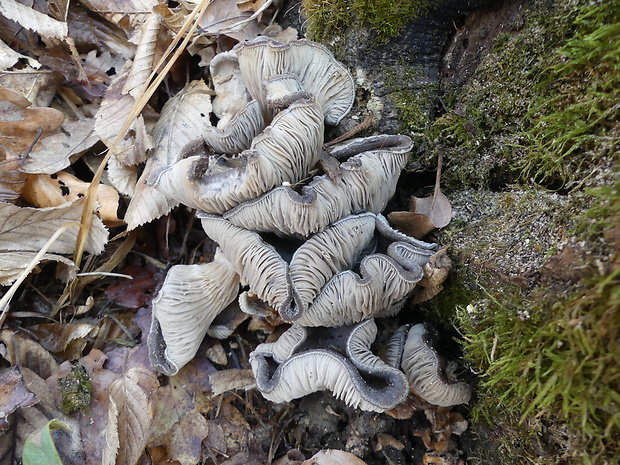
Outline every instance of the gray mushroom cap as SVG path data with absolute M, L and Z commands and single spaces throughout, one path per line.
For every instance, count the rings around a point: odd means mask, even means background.
M 213 320 L 236 298 L 239 292 L 239 278 L 231 264 L 219 251 L 213 262 L 194 265 L 175 265 L 168 272 L 163 285 L 153 302 L 152 324 L 148 342 L 151 364 L 162 373 L 171 376 L 175 374 L 194 357 Z
M 258 297 L 273 307 L 285 321 L 296 322 L 308 326 L 336 326 L 355 323 L 376 315 L 392 313 L 413 290 L 424 275 L 422 268 L 436 249 L 437 245 L 416 240 L 391 229 L 383 216 L 365 212 L 343 218 L 298 246 L 289 259 L 257 233 L 237 226 L 218 215 L 200 214 L 205 232 L 218 243 L 243 280 Z M 378 242 L 385 246 L 385 252 L 374 251 Z M 359 262 L 359 272 L 353 270 Z
M 306 177 L 310 169 L 317 163 L 323 140 L 323 117 L 320 107 L 311 99 L 300 99 L 278 114 L 267 128 L 253 140 L 250 149 L 233 158 L 218 156 L 205 157 L 195 156 L 182 159 L 154 174 L 149 181 L 167 196 L 191 207 L 214 213 L 222 213 L 247 200 L 252 199 L 285 182 L 295 183 Z
M 403 342 L 403 332 L 397 333 L 394 337 L 397 341 L 392 343 L 390 348 L 392 364 L 398 357 L 398 348 L 402 346 L 401 366 L 414 392 L 420 397 L 429 403 L 435 405 L 445 407 L 466 403 L 470 400 L 472 392 L 471 386 L 460 380 L 449 379 L 443 367 L 443 361 L 432 346 L 432 331 L 428 325 L 422 323 L 413 326 L 409 329 Z
M 303 187 L 301 194 L 289 186 L 279 186 L 259 197 L 242 203 L 224 214 L 233 224 L 260 232 L 271 232 L 288 236 L 307 237 L 324 229 L 329 224 L 355 211 L 368 211 L 378 213 L 384 209 L 389 199 L 393 196 L 398 178 L 407 161 L 408 154 L 412 147 L 412 140 L 405 136 L 388 136 L 383 135 L 351 140 L 335 148 L 331 154 L 337 158 L 346 160 L 340 166 L 342 177 L 336 183 L 326 175 L 318 176 L 308 185 Z
M 267 125 L 263 117 L 262 106 L 258 101 L 252 99 L 246 88 L 239 66 L 237 56 L 232 52 L 223 52 L 216 55 L 210 63 L 210 72 L 215 93 L 212 103 L 212 112 L 218 118 L 217 127 L 206 127 L 203 136 L 204 142 L 218 154 L 235 154 L 249 148 L 252 141 Z
M 250 361 L 257 383 L 257 387 L 265 398 L 277 403 L 289 401 L 317 391 L 330 390 L 336 398 L 343 400 L 349 406 L 363 410 L 381 412 L 393 408 L 404 400 L 408 391 L 408 385 L 403 373 L 383 362 L 370 351 L 370 346 L 375 339 L 377 330 L 374 320 L 367 320 L 356 325 L 337 328 L 307 328 L 295 325 L 285 332 L 277 342 L 260 344 L 250 355 Z
M 260 36 L 254 40 L 237 44 L 233 49 L 239 60 L 239 65 L 249 92 L 259 102 L 265 102 L 265 92 L 262 83 L 274 75 L 294 74 L 300 79 L 303 89 L 314 96 L 323 109 L 326 123 L 335 126 L 351 109 L 355 95 L 355 84 L 350 74 L 333 56 L 326 48 L 316 43 L 304 39 L 283 43 L 265 36 Z

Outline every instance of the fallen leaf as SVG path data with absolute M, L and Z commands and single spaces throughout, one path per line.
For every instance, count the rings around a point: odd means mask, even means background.
M 139 266 L 129 263 L 118 271 L 122 274 L 132 276 L 133 279 L 125 278 L 119 278 L 109 285 L 105 292 L 107 297 L 116 304 L 126 308 L 138 308 L 146 306 L 154 296 L 157 285 L 155 278 L 158 269 L 151 265 L 143 266 Z
M 421 239 L 437 228 L 429 217 L 425 214 L 408 211 L 396 211 L 388 214 L 388 219 L 391 224 L 395 226 L 398 230 L 407 235 L 417 239 Z
M 37 342 L 27 337 L 21 333 L 16 333 L 9 329 L 0 331 L 0 346 L 4 346 L 3 357 L 13 366 L 18 365 L 23 368 L 28 368 L 42 378 L 47 378 L 57 371 L 59 365 L 55 358 Z
M 208 380 L 208 375 L 216 370 L 208 362 L 200 357 L 196 357 L 181 369 L 178 374 L 168 379 L 168 384 L 160 387 L 154 395 L 154 401 L 156 410 L 149 445 L 154 446 L 164 445 L 171 459 L 179 461 L 183 465 L 196 465 L 201 459 L 201 443 L 209 433 L 209 427 L 204 415 L 211 411 L 213 407 L 210 397 L 210 386 Z
M 71 432 L 70 428 L 60 420 L 54 419 L 32 434 L 26 441 L 24 447 L 22 460 L 24 465 L 39 465 L 43 464 L 50 465 L 64 465 L 58 452 L 50 431 L 60 429 L 66 432 Z
M 14 0 L 3 0 L 0 3 L 0 15 L 1 15 L 16 22 L 23 27 L 37 33 L 46 38 L 65 39 L 68 33 L 68 27 L 66 23 L 52 18 Z
M 156 149 L 147 162 L 143 173 L 138 181 L 134 195 L 129 204 L 125 219 L 129 230 L 164 215 L 179 203 L 171 200 L 149 184 L 149 179 L 155 175 L 160 170 L 179 160 L 190 142 L 201 138 L 207 127 L 211 127 L 210 114 L 212 109 L 211 100 L 212 90 L 201 80 L 191 82 L 182 90 L 165 104 L 162 110 L 161 115 L 153 130 L 153 139 Z
M 60 86 L 63 82 L 62 76 L 54 71 L 45 69 L 38 69 L 36 65 L 31 67 L 27 66 L 16 72 L 0 73 L 0 88 L 5 88 L 17 92 L 25 97 L 36 107 L 49 107 L 53 100 Z
M 0 146 L 0 202 L 14 202 L 19 198 L 24 187 L 28 175 L 20 171 L 21 159 L 5 151 Z
M 68 167 L 78 156 L 91 147 L 99 140 L 93 131 L 94 121 L 93 119 L 86 120 L 70 121 L 62 124 L 61 131 L 57 133 L 44 138 L 37 142 L 27 156 L 21 168 L 21 172 L 32 174 L 53 174 Z
M 452 263 L 447 253 L 449 247 L 443 247 L 432 256 L 423 268 L 424 272 L 424 276 L 418 284 L 423 288 L 414 296 L 413 303 L 419 303 L 429 300 L 440 292 L 443 288 L 442 284 L 447 278 L 452 267 Z
M 154 373 L 138 368 L 131 368 L 123 376 L 112 383 L 109 388 L 110 401 L 108 421 L 106 432 L 107 444 L 116 444 L 118 448 L 108 447 L 104 450 L 102 462 L 104 465 L 125 464 L 135 464 L 145 448 L 150 432 L 154 414 L 154 408 L 151 393 L 155 391 L 159 384 Z
M 0 372 L 0 434 L 9 428 L 8 416 L 19 408 L 24 408 L 29 407 L 40 401 L 24 384 L 24 380 L 18 366 L 9 369 L 6 369 Z
M 112 146 L 124 124 L 127 116 L 135 103 L 134 97 L 122 92 L 131 68 L 131 63 L 127 63 L 105 92 L 105 96 L 95 117 L 95 123 L 94 130 L 97 135 L 108 147 Z M 116 146 L 113 154 L 122 165 L 134 165 L 145 161 L 154 146 L 153 140 L 146 129 L 143 116 L 140 116 L 134 120 L 129 129 Z
M 23 59 L 28 61 L 29 65 L 33 67 L 38 68 L 42 65 L 34 59 L 21 54 L 15 51 L 7 45 L 4 41 L 0 40 L 0 71 L 6 70 L 14 66 L 18 61 Z
M 134 99 L 138 99 L 142 95 L 148 84 L 148 79 L 152 71 L 153 66 L 158 34 L 161 22 L 161 17 L 153 13 L 146 17 L 140 28 L 140 37 L 129 75 L 123 87 L 122 93 L 131 95 Z
M 120 26 L 130 37 L 136 28 L 144 22 L 145 18 L 158 2 L 158 0 L 117 0 L 113 1 L 107 0 L 82 0 L 81 3 L 91 10 L 98 13 L 113 24 Z
M 31 102 L 19 93 L 8 89 L 0 88 L 0 143 L 13 154 L 21 154 L 34 144 L 39 137 L 43 138 L 57 131 L 61 126 L 64 120 L 64 116 L 62 112 L 52 108 L 31 107 Z
M 19 207 L 4 203 L 0 204 L 0 250 L 13 251 L 39 251 L 52 235 L 62 226 L 69 222 L 80 222 L 85 199 L 81 199 L 72 203 L 50 208 L 39 209 L 26 207 Z M 95 218 L 86 243 L 86 249 L 89 253 L 98 254 L 102 252 L 107 241 L 108 233 L 100 220 Z M 50 253 L 63 253 L 68 254 L 73 253 L 77 234 L 77 228 L 73 228 L 62 234 L 49 250 Z
M 43 347 L 50 352 L 64 359 L 74 360 L 82 356 L 82 352 L 87 343 L 89 338 L 96 336 L 97 331 L 97 327 L 86 323 L 49 323 L 30 326 L 29 328 L 37 337 Z
M 60 172 L 54 174 L 32 175 L 27 180 L 22 194 L 22 198 L 36 207 L 43 208 L 55 207 L 84 198 L 91 183 L 82 181 L 67 172 Z M 98 206 L 96 212 L 101 219 L 113 225 L 123 224 L 116 215 L 119 205 L 119 194 L 113 187 L 100 184 L 97 193 L 97 200 Z
M 332 450 L 324 450 L 320 451 L 308 460 L 304 461 L 301 465 L 366 465 L 366 463 L 351 453 L 340 450 L 330 449 Z
M 14 252 L 0 251 L 0 285 L 9 285 L 13 283 L 30 264 L 34 259 L 38 252 L 32 252 L 24 251 Z M 51 261 L 55 261 L 61 263 L 71 270 L 75 270 L 75 265 L 71 260 L 59 255 L 51 254 L 44 254 L 41 260 L 42 262 Z
M 237 389 L 252 390 L 256 385 L 255 379 L 251 369 L 229 369 L 218 371 L 208 376 L 212 387 L 212 395 L 216 396 L 228 391 Z

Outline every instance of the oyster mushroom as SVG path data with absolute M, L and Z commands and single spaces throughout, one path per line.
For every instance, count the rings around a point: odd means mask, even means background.
M 213 262 L 194 265 L 175 265 L 168 272 L 162 288 L 153 302 L 152 325 L 148 340 L 149 356 L 154 367 L 166 375 L 173 376 L 182 367 L 194 357 L 205 335 L 216 316 L 236 298 L 239 292 L 239 278 L 229 261 L 218 251 Z
M 251 147 L 236 157 L 213 156 L 209 157 L 194 156 L 183 159 L 153 174 L 149 182 L 168 197 L 173 198 L 187 206 L 214 213 L 222 213 L 245 201 L 256 197 L 285 182 L 295 183 L 307 176 L 308 171 L 317 163 L 323 139 L 323 115 L 320 108 L 312 98 L 300 98 L 275 116 L 270 126 L 252 141 Z
M 367 320 L 356 325 L 333 328 L 306 328 L 299 325 L 292 325 L 276 342 L 260 344 L 250 355 L 250 363 L 256 379 L 257 387 L 265 398 L 277 403 L 289 401 L 317 391 L 330 390 L 336 398 L 343 400 L 349 406 L 363 410 L 381 412 L 392 408 L 404 400 L 408 391 L 408 385 L 405 377 L 401 371 L 386 364 L 370 351 L 370 347 L 376 336 L 377 330 L 374 320 Z
M 400 331 L 393 336 L 393 341 L 390 345 L 389 351 L 392 362 L 400 358 L 400 364 L 408 379 L 412 390 L 420 397 L 431 404 L 444 407 L 467 403 L 471 397 L 472 391 L 471 387 L 463 381 L 452 378 L 445 368 L 445 363 L 432 346 L 434 336 L 432 328 L 426 324 L 422 323 Z
M 263 82 L 275 75 L 292 74 L 297 76 L 301 82 L 303 90 L 313 95 L 323 110 L 326 124 L 337 125 L 351 109 L 355 95 L 355 84 L 350 74 L 333 56 L 326 48 L 316 43 L 304 39 L 283 43 L 266 36 L 261 36 L 253 40 L 237 44 L 233 49 L 239 60 L 239 66 L 248 90 L 254 99 L 260 102 L 266 102 L 266 97 Z M 265 112 L 269 113 L 269 109 L 265 108 Z
M 412 146 L 411 139 L 405 136 L 396 136 L 382 135 L 352 140 L 335 148 L 331 154 L 337 158 L 346 160 L 340 166 L 342 177 L 338 182 L 334 182 L 326 175 L 318 176 L 308 185 L 303 187 L 301 194 L 290 186 L 279 186 L 259 197 L 242 203 L 224 214 L 225 218 L 237 225 L 260 232 L 271 232 L 288 236 L 307 237 L 324 229 L 329 224 L 353 212 L 365 210 L 378 213 L 384 209 L 389 199 L 393 196 L 398 178 L 406 163 L 408 154 Z
M 226 154 L 233 154 L 238 153 L 249 148 L 252 140 L 268 125 L 264 120 L 260 103 L 252 98 L 248 92 L 241 74 L 237 57 L 233 52 L 224 52 L 215 56 L 210 64 L 210 72 L 215 93 L 212 103 L 212 112 L 218 119 L 217 125 L 213 127 L 206 127 L 203 136 L 205 143 L 217 153 Z
M 335 326 L 354 323 L 379 314 L 392 313 L 395 306 L 410 294 L 424 275 L 422 268 L 432 255 L 437 246 L 414 239 L 392 230 L 381 215 L 367 212 L 345 217 L 301 243 L 277 238 L 278 249 L 266 241 L 260 234 L 237 226 L 218 215 L 200 214 L 205 232 L 219 245 L 230 260 L 241 278 L 259 298 L 273 307 L 285 321 L 296 322 L 308 326 Z M 283 249 L 284 244 L 292 245 L 292 250 Z M 386 247 L 384 252 L 376 250 L 376 246 Z M 359 262 L 359 272 L 354 270 Z M 399 243 L 392 243 L 395 238 Z

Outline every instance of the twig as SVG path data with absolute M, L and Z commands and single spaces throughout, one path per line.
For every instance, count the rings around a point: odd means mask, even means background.
M 346 132 L 329 142 L 324 144 L 324 148 L 330 147 L 334 145 L 350 138 L 363 130 L 367 129 L 371 124 L 373 120 L 374 116 L 371 112 L 366 119 L 361 123 L 356 126 L 352 129 Z

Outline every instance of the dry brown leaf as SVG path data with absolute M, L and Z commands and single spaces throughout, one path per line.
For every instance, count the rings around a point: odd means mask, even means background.
M 94 123 L 94 119 L 87 120 L 71 121 L 62 124 L 61 131 L 57 133 L 44 138 L 37 142 L 27 156 L 20 170 L 30 174 L 53 174 L 67 167 L 82 153 L 93 146 L 99 140 L 93 131 Z
M 160 2 L 157 0 L 81 0 L 81 3 L 92 11 L 99 14 L 112 23 L 117 25 L 124 29 L 129 37 L 144 21 L 146 16 L 153 11 L 153 7 Z
M 9 428 L 8 416 L 19 408 L 26 408 L 31 406 L 40 401 L 24 384 L 22 375 L 18 366 L 8 369 L 0 371 L 0 435 Z
M 84 323 L 48 323 L 38 325 L 30 326 L 29 330 L 35 334 L 43 347 L 50 352 L 66 360 L 75 360 L 82 356 L 82 352 L 86 346 L 88 339 L 96 336 L 98 328 L 90 324 Z
M 351 453 L 340 450 L 330 449 L 332 450 L 324 450 L 320 451 L 308 460 L 304 461 L 301 465 L 366 465 L 366 463 Z
M 421 198 L 412 197 L 410 206 L 411 210 L 429 217 L 436 229 L 437 228 L 443 228 L 451 221 L 452 215 L 451 205 L 449 199 L 437 188 L 433 196 Z
M 189 142 L 200 139 L 206 127 L 210 127 L 211 97 L 212 91 L 202 80 L 190 82 L 181 92 L 167 102 L 153 131 L 153 139 L 156 149 L 147 162 L 144 171 L 139 180 L 125 216 L 125 220 L 130 230 L 140 225 L 153 220 L 167 213 L 179 203 L 170 199 L 148 184 L 148 179 L 161 169 L 170 165 L 180 158 Z
M 37 342 L 25 336 L 21 333 L 16 333 L 8 329 L 0 331 L 0 347 L 2 347 L 3 358 L 5 359 L 13 366 L 17 365 L 28 368 L 41 377 L 46 378 L 56 372 L 59 366 L 54 357 Z
M 179 461 L 183 465 L 194 465 L 199 462 L 201 455 L 201 441 L 206 438 L 209 433 L 209 427 L 204 415 L 213 409 L 209 394 L 210 388 L 208 381 L 208 375 L 216 370 L 208 362 L 200 357 L 195 357 L 191 362 L 181 369 L 177 375 L 169 378 L 168 384 L 159 388 L 154 396 L 156 412 L 149 443 L 153 446 L 164 445 L 171 459 Z
M 10 72 L 0 73 L 0 87 L 8 89 L 17 92 L 25 97 L 36 107 L 49 107 L 59 87 L 62 83 L 63 79 L 61 75 L 51 70 L 40 70 L 33 66 L 21 68 Z
M 249 4 L 249 2 L 239 2 L 239 0 L 220 0 L 211 3 L 207 8 L 203 16 L 200 21 L 200 25 L 202 32 L 208 35 L 223 34 L 238 41 L 250 40 L 253 39 L 262 33 L 264 26 L 258 23 L 261 13 L 271 5 L 272 0 L 259 0 L 256 5 Z
M 104 451 L 102 461 L 103 465 L 132 465 L 136 463 L 147 443 L 153 419 L 154 409 L 151 395 L 157 388 L 159 383 L 154 373 L 140 368 L 131 368 L 119 379 L 113 382 L 109 388 L 110 401 L 108 423 L 106 430 L 107 444 L 119 443 L 116 451 L 111 447 Z
M 111 157 L 106 167 L 107 178 L 110 185 L 116 189 L 121 195 L 129 196 L 130 197 L 134 195 L 138 176 L 138 171 L 137 166 L 126 166 L 120 163 L 116 157 Z
M 112 146 L 123 126 L 127 117 L 135 103 L 135 99 L 131 95 L 123 93 L 123 88 L 129 75 L 131 63 L 128 63 L 113 81 L 106 91 L 104 99 L 95 117 L 96 121 L 94 128 L 95 132 L 108 147 Z M 153 148 L 153 140 L 146 130 L 143 117 L 141 116 L 134 121 L 125 135 L 117 145 L 113 154 L 123 165 L 133 165 L 144 161 Z
M 447 278 L 452 266 L 452 262 L 447 253 L 449 247 L 444 247 L 431 256 L 429 261 L 424 267 L 424 276 L 418 284 L 423 287 L 415 296 L 413 302 L 418 303 L 429 300 L 436 295 L 443 289 L 442 284 Z
M 157 38 L 161 22 L 161 17 L 156 14 L 151 14 L 146 17 L 140 29 L 140 37 L 131 69 L 123 88 L 122 93 L 131 95 L 134 99 L 138 99 L 145 89 L 148 84 L 148 79 L 152 71 L 157 42 Z
M 250 390 L 256 386 L 255 379 L 251 369 L 229 369 L 218 371 L 208 376 L 212 387 L 212 395 L 216 396 L 228 391 L 238 389 Z
M 34 175 L 29 177 L 22 193 L 22 198 L 36 207 L 42 208 L 55 207 L 78 200 L 84 197 L 91 183 L 82 181 L 67 172 L 60 172 L 52 175 Z M 112 186 L 100 185 L 97 194 L 98 207 L 96 212 L 103 221 L 119 224 L 122 223 L 117 216 L 117 212 L 119 204 L 119 194 Z
M 16 252 L 0 251 L 0 286 L 9 285 L 16 281 L 22 272 L 27 269 L 30 264 L 35 258 L 38 252 L 30 252 L 22 251 Z M 55 261 L 61 263 L 66 266 L 69 272 L 75 271 L 74 263 L 71 260 L 59 255 L 51 254 L 45 254 L 41 259 L 42 262 L 49 261 Z
M 52 38 L 62 40 L 66 38 L 68 33 L 68 27 L 66 23 L 52 18 L 14 0 L 3 0 L 0 3 L 0 15 L 1 15 L 16 22 L 21 26 L 29 30 L 36 32 L 46 38 Z
M 60 128 L 64 118 L 63 112 L 50 108 L 31 107 L 31 102 L 19 93 L 5 88 L 0 88 L 0 143 L 8 150 L 16 155 L 24 153 L 28 148 L 34 144 L 38 137 L 45 137 L 55 132 Z
M 69 222 L 79 222 L 84 205 L 84 198 L 70 204 L 66 204 L 58 207 L 40 209 L 25 207 L 18 207 L 10 204 L 0 203 L 0 250 L 11 251 L 39 251 L 51 236 L 62 226 Z M 89 252 L 95 254 L 101 253 L 107 241 L 108 232 L 99 219 L 95 218 L 85 246 Z M 64 233 L 52 246 L 48 252 L 53 253 L 63 253 L 68 254 L 73 252 L 77 235 L 77 228 L 73 228 Z
M 436 228 L 430 218 L 426 215 L 409 211 L 396 211 L 388 214 L 388 220 L 401 232 L 417 239 L 422 239 L 428 234 Z
M 15 157 L 9 153 L 2 154 L 3 150 L 0 146 L 0 202 L 15 202 L 20 196 L 25 184 L 28 175 L 20 171 L 21 161 L 18 157 Z

